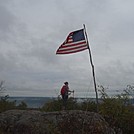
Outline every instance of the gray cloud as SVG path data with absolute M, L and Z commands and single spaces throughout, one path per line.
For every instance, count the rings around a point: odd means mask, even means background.
M 69 32 L 84 27 L 81 25 L 85 22 L 91 47 L 96 74 L 97 84 L 113 87 L 111 90 L 121 89 L 128 84 L 133 84 L 133 69 L 134 65 L 133 58 L 133 36 L 134 28 L 133 24 L 134 20 L 133 13 L 133 6 L 134 2 L 130 0 L 129 1 L 121 0 L 117 1 L 115 0 L 109 1 L 105 0 L 101 1 L 84 0 L 86 1 L 77 0 L 69 2 L 64 0 L 58 0 L 60 1 L 53 0 L 45 1 L 41 0 L 37 1 L 35 0 L 21 1 L 14 0 L 12 1 L 7 0 L 1 1 L 0 10 L 0 17 L 2 18 L 0 21 L 0 75 L 1 73 L 0 79 L 6 81 L 7 92 L 11 95 L 28 96 L 57 96 L 58 92 L 64 81 L 69 81 L 70 87 L 76 91 L 76 96 L 87 96 L 87 92 L 91 92 L 90 96 L 94 96 L 94 92 L 91 67 L 89 61 L 88 52 L 87 50 L 76 54 L 58 56 L 55 53 L 57 49 L 66 38 Z

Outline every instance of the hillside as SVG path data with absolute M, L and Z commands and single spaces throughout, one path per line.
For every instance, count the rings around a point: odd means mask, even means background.
M 35 110 L 10 110 L 0 114 L 0 132 L 3 134 L 50 134 L 105 134 L 114 134 L 114 133 L 113 129 L 110 128 L 108 123 L 107 123 L 103 117 L 96 113 L 92 112 L 86 112 L 78 110 L 71 111 L 67 111 L 47 112 L 43 112 Z

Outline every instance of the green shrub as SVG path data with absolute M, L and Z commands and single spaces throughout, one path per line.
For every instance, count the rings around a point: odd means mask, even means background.
M 8 101 L 8 97 L 10 96 L 4 96 L 6 97 L 2 97 L 0 101 L 0 112 L 3 112 L 7 110 L 15 109 L 16 107 L 16 102 L 14 101 L 12 102 Z
M 40 109 L 43 111 L 49 112 L 50 111 L 60 111 L 62 107 L 62 101 L 59 97 L 58 99 L 53 99 L 44 104 L 44 106 Z
M 17 109 L 22 109 L 20 110 L 24 109 L 22 110 L 27 109 L 27 104 L 26 103 L 22 101 L 17 107 L 16 105 L 16 101 L 10 101 L 8 100 L 9 98 L 8 94 L 7 96 L 1 97 L 0 102 L 0 112 L 3 112 L 8 110 Z
M 122 93 L 118 95 L 111 97 L 108 96 L 108 94 L 106 94 L 104 89 L 105 88 L 101 87 L 102 89 L 100 93 L 102 94 L 101 99 L 102 97 L 102 102 L 103 103 L 99 104 L 99 111 L 101 115 L 103 115 L 106 120 L 110 125 L 112 127 L 113 127 L 117 134 L 119 130 L 119 128 L 124 132 L 122 133 L 129 134 L 133 134 L 134 132 L 134 112 L 133 114 L 134 107 L 129 103 L 130 97 L 129 91 L 128 93 L 128 88 Z
M 43 111 L 48 111 L 46 112 L 51 111 L 58 111 L 62 110 L 63 104 L 63 102 L 61 98 L 56 98 L 58 99 L 54 99 L 44 104 L 44 106 L 40 109 Z M 72 98 L 69 98 L 67 102 L 67 110 L 71 110 L 78 109 L 78 106 L 76 100 Z
M 16 106 L 17 109 L 21 109 L 22 110 L 27 109 L 27 104 L 26 103 L 22 101 L 18 106 Z
M 80 109 L 84 111 L 96 112 L 97 106 L 95 102 L 88 100 L 85 101 L 80 104 Z

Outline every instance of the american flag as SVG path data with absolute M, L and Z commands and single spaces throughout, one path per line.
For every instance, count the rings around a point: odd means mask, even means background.
M 86 40 L 85 37 L 84 33 L 84 29 L 79 29 L 81 30 L 74 31 L 70 33 L 69 34 L 63 44 L 60 46 L 56 52 L 56 54 L 69 54 L 78 52 L 88 49 L 88 45 Z

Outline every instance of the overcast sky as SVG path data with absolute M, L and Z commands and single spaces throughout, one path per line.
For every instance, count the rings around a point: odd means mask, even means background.
M 68 81 L 71 90 L 75 90 L 75 97 L 86 97 L 95 95 L 91 67 L 89 60 L 88 50 L 73 54 L 67 55 L 56 55 L 55 53 L 59 46 L 63 43 L 70 32 L 83 28 L 83 24 L 85 24 L 92 53 L 93 61 L 95 68 L 96 79 L 97 85 L 103 85 L 104 87 L 108 87 L 109 92 L 114 92 L 117 90 L 123 90 L 129 84 L 134 85 L 134 7 L 134 0 L 69 0 L 71 1 L 63 0 L 0 0 L 0 81 L 5 81 L 6 93 L 12 96 L 46 96 L 53 97 L 58 96 L 61 87 L 65 81 Z

